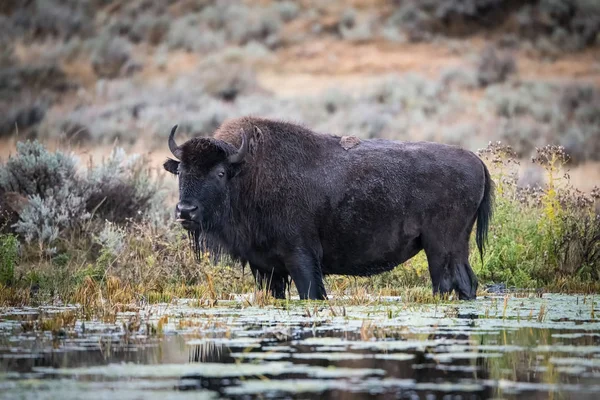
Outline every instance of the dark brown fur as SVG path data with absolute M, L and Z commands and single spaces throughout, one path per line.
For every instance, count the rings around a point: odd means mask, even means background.
M 172 172 L 178 169 L 180 178 L 180 202 L 178 212 L 187 227 L 235 258 L 249 262 L 255 276 L 259 274 L 279 298 L 290 276 L 295 283 L 302 298 L 326 298 L 322 280 L 324 274 L 370 275 L 389 270 L 411 258 L 423 249 L 427 254 L 434 291 L 443 293 L 456 290 L 461 298 L 474 298 L 478 282 L 468 263 L 468 241 L 474 222 L 478 222 L 477 243 L 481 251 L 490 217 L 493 188 L 486 166 L 474 153 L 456 147 L 432 143 L 393 142 L 379 139 L 364 140 L 349 150 L 344 149 L 338 136 L 317 134 L 306 128 L 290 123 L 249 117 L 232 120 L 222 125 L 211 138 L 194 138 L 179 147 L 182 164 L 170 159 L 164 167 Z M 229 163 L 228 158 L 242 148 L 242 134 L 247 139 L 248 151 L 241 163 Z

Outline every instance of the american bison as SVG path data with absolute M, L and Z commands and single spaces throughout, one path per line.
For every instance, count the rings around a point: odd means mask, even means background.
M 351 146 L 342 145 L 342 137 L 316 133 L 302 126 L 286 122 L 245 117 L 225 122 L 211 138 L 201 137 L 193 138 L 178 146 L 173 138 L 178 125 L 172 129 L 168 141 L 169 149 L 178 160 L 169 159 L 163 164 L 166 170 L 179 176 L 179 201 L 176 207 L 177 220 L 196 238 L 203 237 L 211 248 L 220 249 L 243 264 L 248 263 L 259 284 L 268 286 L 275 297 L 284 299 L 289 277 L 294 282 L 301 298 L 327 299 L 322 276 L 329 274 L 368 276 L 391 270 L 414 256 L 422 249 L 426 252 L 434 293 L 457 292 L 460 299 L 476 298 L 477 279 L 468 262 L 470 233 L 477 219 L 476 243 L 482 256 L 492 211 L 493 183 L 485 164 L 472 152 L 453 146 L 427 142 L 397 142 L 380 139 L 350 140 Z

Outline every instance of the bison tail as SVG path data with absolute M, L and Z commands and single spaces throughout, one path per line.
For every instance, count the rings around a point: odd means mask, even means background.
M 489 173 L 487 166 L 482 161 L 485 175 L 484 192 L 483 197 L 477 211 L 476 243 L 479 251 L 482 263 L 483 265 L 483 254 L 487 240 L 489 224 L 493 214 L 494 190 L 494 184 Z

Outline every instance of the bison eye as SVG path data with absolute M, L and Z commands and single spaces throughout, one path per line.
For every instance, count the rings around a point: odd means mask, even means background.
M 218 177 L 222 178 L 223 176 L 224 178 L 225 173 L 224 171 L 220 171 L 218 174 Z

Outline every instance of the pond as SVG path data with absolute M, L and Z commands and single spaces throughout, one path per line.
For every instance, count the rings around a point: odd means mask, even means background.
M 546 294 L 518 296 L 485 296 L 471 302 L 450 302 L 435 304 L 408 304 L 399 298 L 379 298 L 366 305 L 349 305 L 339 298 L 329 303 L 290 301 L 275 306 L 253 307 L 241 299 L 220 302 L 212 308 L 196 308 L 194 300 L 180 300 L 175 303 L 148 305 L 135 312 L 121 312 L 110 322 L 77 319 L 76 307 L 2 308 L 0 314 L 0 398 L 48 399 L 105 398 L 116 399 L 219 398 L 392 399 L 529 399 L 556 398 L 597 399 L 600 392 L 600 322 L 597 318 L 598 299 L 590 296 Z M 39 323 L 57 317 L 73 319 L 63 326 Z

